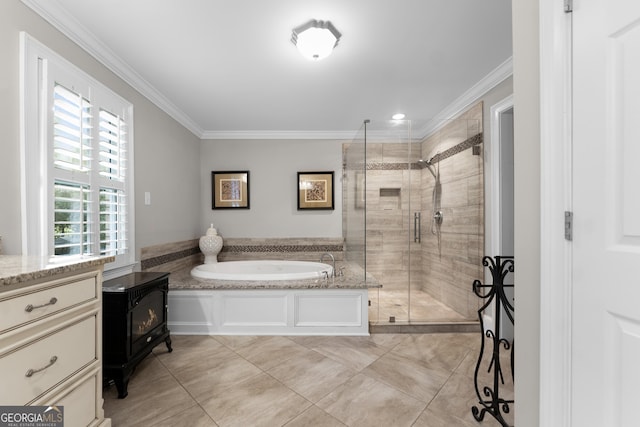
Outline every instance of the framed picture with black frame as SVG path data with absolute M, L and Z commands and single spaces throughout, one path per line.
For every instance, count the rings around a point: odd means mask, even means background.
M 298 206 L 298 210 L 334 210 L 334 171 L 325 171 L 323 172 L 298 172 Z
M 250 205 L 249 194 L 249 171 L 212 171 L 212 209 L 249 209 Z

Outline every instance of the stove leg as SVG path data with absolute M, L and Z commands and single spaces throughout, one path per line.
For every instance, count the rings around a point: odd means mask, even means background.
M 127 379 L 118 379 L 114 380 L 118 393 L 118 399 L 124 399 L 128 394 L 128 386 L 129 378 L 125 378 Z
M 165 343 L 169 353 L 173 351 L 172 346 L 172 344 L 170 336 L 167 336 L 165 339 Z

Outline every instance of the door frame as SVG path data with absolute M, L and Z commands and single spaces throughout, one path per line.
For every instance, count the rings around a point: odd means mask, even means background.
M 563 2 L 556 0 L 539 0 L 540 84 L 540 292 L 540 398 L 539 406 L 540 425 L 571 426 L 571 348 L 572 256 L 572 243 L 564 238 L 564 213 L 572 210 L 572 67 L 572 13 L 564 13 Z
M 485 158 L 485 169 L 486 195 L 485 216 L 488 222 L 485 226 L 485 234 L 487 238 L 485 254 L 490 256 L 503 255 L 513 256 L 513 253 L 505 253 L 502 246 L 503 233 L 502 202 L 503 188 L 502 151 L 504 140 L 503 129 L 504 113 L 514 108 L 513 93 L 503 99 L 490 106 L 490 138 L 485 143 L 485 149 L 488 154 Z M 485 330 L 495 330 L 493 308 L 482 314 Z M 509 339 L 513 339 L 513 324 L 506 325 L 500 325 L 503 336 Z M 485 283 L 491 283 L 492 279 L 489 269 L 485 269 Z M 509 322 L 505 314 L 503 321 Z M 508 283 L 513 283 L 511 277 Z M 511 137 L 513 145 L 513 133 Z
M 490 219 L 491 229 L 490 236 L 489 253 L 493 255 L 514 255 L 512 254 L 503 254 L 501 242 L 502 233 L 501 224 L 501 181 L 501 150 L 503 137 L 501 133 L 502 114 L 513 108 L 513 95 L 508 96 L 490 107 L 490 155 L 488 158 L 487 170 L 491 171 L 490 182 L 490 206 L 491 212 L 486 215 Z

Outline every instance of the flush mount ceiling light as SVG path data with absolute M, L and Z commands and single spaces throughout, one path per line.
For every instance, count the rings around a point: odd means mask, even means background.
M 401 120 L 405 118 L 405 114 L 401 113 L 397 113 L 392 116 L 393 121 L 394 120 Z
M 310 60 L 319 60 L 328 56 L 337 45 L 340 39 L 341 34 L 330 21 L 325 21 L 311 20 L 306 23 L 299 26 L 293 29 L 291 41 L 298 49 L 303 56 Z

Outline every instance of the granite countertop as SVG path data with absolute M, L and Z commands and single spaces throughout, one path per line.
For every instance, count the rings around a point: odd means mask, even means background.
M 50 257 L 25 256 L 15 255 L 0 255 L 0 292 L 18 287 L 22 284 L 34 280 L 40 279 L 59 274 L 77 271 L 90 267 L 99 266 L 116 260 L 113 256 L 89 257 L 75 257 L 52 261 Z
M 285 280 L 279 281 L 245 281 L 211 280 L 195 279 L 190 274 L 192 267 L 185 268 L 171 273 L 169 280 L 169 290 L 205 290 L 258 289 L 359 289 L 378 288 L 383 287 L 374 278 L 369 275 L 366 281 L 364 279 L 363 271 L 359 266 L 348 263 L 336 262 L 336 269 L 343 267 L 344 275 L 338 277 L 326 279 Z

